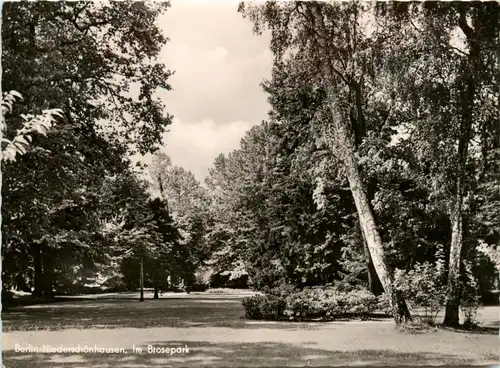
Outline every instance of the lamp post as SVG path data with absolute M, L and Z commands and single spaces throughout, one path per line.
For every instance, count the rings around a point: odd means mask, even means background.
M 143 272 L 143 258 L 141 255 L 140 262 L 140 297 L 139 301 L 142 302 L 144 301 L 144 290 L 143 285 L 144 287 Z
M 143 302 L 144 300 L 144 279 L 143 260 L 144 257 L 142 253 L 141 256 L 132 256 L 132 258 L 140 257 L 140 281 L 139 279 L 140 285 L 140 295 L 139 302 Z M 124 255 L 128 255 L 130 253 L 135 249 L 133 248 L 131 248 L 124 252 Z

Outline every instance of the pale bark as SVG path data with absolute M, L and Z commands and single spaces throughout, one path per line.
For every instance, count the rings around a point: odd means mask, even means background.
M 460 300 L 459 296 L 460 292 L 459 287 L 459 283 L 461 259 L 461 253 L 463 241 L 463 237 L 462 224 L 463 220 L 462 215 L 462 198 L 457 193 L 456 204 L 452 214 L 452 235 L 450 249 L 448 276 L 449 299 L 446 306 L 444 324 L 450 326 L 457 326 L 459 323 L 459 312 Z M 461 180 L 459 180 L 457 185 L 460 185 Z
M 444 321 L 444 325 L 455 326 L 459 325 L 460 290 L 459 285 L 461 258 L 461 254 L 463 242 L 463 199 L 466 192 L 465 187 L 466 164 L 468 156 L 468 148 L 471 137 L 473 118 L 474 100 L 476 92 L 476 83 L 474 74 L 478 72 L 477 63 L 480 48 L 474 31 L 467 23 L 466 19 L 467 15 L 464 7 L 459 10 L 459 26 L 465 35 L 470 48 L 468 58 L 468 67 L 463 72 L 463 78 L 460 93 L 460 100 L 462 112 L 462 117 L 460 125 L 458 150 L 457 155 L 457 174 L 453 208 L 450 215 L 452 229 L 448 276 L 448 288 L 449 292 Z
M 362 231 L 367 244 L 374 267 L 385 291 L 390 298 L 394 320 L 398 324 L 411 318 L 403 298 L 393 288 L 393 279 L 391 271 L 387 265 L 382 243 L 368 199 L 363 186 L 356 156 L 352 134 L 349 130 L 349 114 L 343 114 L 336 101 L 338 92 L 334 88 L 337 71 L 333 69 L 332 60 L 329 54 L 332 45 L 329 44 L 319 3 L 311 3 L 307 10 L 317 34 L 313 40 L 316 44 L 317 56 L 324 79 L 329 108 L 332 115 L 333 124 L 331 132 L 332 138 L 331 148 L 342 161 L 357 210 Z
M 459 168 L 457 175 L 454 203 L 450 216 L 452 229 L 448 270 L 448 300 L 445 313 L 444 324 L 450 326 L 455 326 L 459 325 L 460 289 L 459 284 L 461 260 L 461 254 L 463 243 L 463 206 L 464 190 L 465 166 L 467 158 L 469 138 L 472 122 L 469 120 L 464 122 L 462 129 L 462 135 L 460 139 L 458 160 Z
M 366 270 L 367 270 L 368 286 L 369 290 L 375 295 L 377 296 L 381 294 L 381 285 L 376 272 L 374 268 L 367 242 L 363 234 L 363 246 L 365 258 Z
M 386 263 L 385 254 L 382 243 L 368 199 L 364 190 L 354 151 L 345 127 L 340 122 L 336 128 L 337 143 L 343 145 L 341 155 L 352 195 L 356 206 L 362 231 L 367 244 L 374 267 L 384 290 L 391 300 L 394 320 L 399 324 L 411 318 L 404 301 L 393 288 L 393 278 L 390 270 Z M 331 108 L 335 118 L 339 118 L 334 111 L 335 107 L 333 105 Z
M 394 294 L 391 275 L 389 270 L 386 264 L 384 252 L 381 239 L 376 226 L 375 220 L 365 193 L 354 152 L 349 147 L 348 138 L 339 123 L 339 125 L 336 132 L 339 140 L 344 143 L 343 152 L 343 162 L 350 188 L 357 210 L 362 231 L 375 269 L 386 293 L 390 296 Z

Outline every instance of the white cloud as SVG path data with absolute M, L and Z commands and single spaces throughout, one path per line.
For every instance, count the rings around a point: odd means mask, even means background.
M 246 131 L 266 118 L 269 108 L 266 96 L 259 84 L 271 75 L 272 60 L 268 36 L 255 36 L 252 31 L 252 24 L 237 12 L 238 3 L 210 2 L 205 3 L 173 0 L 172 5 L 160 20 L 160 26 L 170 40 L 159 55 L 162 62 L 175 73 L 168 81 L 174 90 L 168 91 L 161 91 L 157 94 L 165 103 L 167 111 L 174 116 L 174 123 L 169 127 L 170 131 L 164 135 L 163 140 L 165 146 L 160 149 L 171 157 L 174 165 L 182 166 L 193 173 L 199 181 L 203 181 L 216 156 L 221 153 L 227 153 L 239 147 L 239 143 Z M 139 160 L 146 163 L 150 163 L 150 156 Z
M 252 24 L 237 12 L 237 4 L 194 4 L 174 1 L 161 20 L 161 25 L 165 35 L 171 39 L 162 50 L 161 60 L 176 73 L 168 80 L 174 90 L 160 93 L 166 104 L 168 111 L 185 123 L 192 123 L 211 118 L 217 124 L 240 120 L 253 122 L 257 124 L 267 117 L 268 106 L 266 97 L 259 84 L 271 75 L 272 57 L 268 46 L 269 40 L 266 36 L 255 36 L 252 32 Z
M 215 157 L 222 153 L 228 153 L 238 148 L 241 139 L 248 130 L 256 124 L 242 121 L 236 121 L 223 124 L 217 124 L 212 120 L 203 120 L 197 123 L 186 124 L 176 118 L 170 127 L 170 131 L 164 135 L 163 141 L 165 145 L 161 150 L 171 157 L 172 161 L 175 165 L 181 166 L 193 172 L 197 179 L 202 183 L 208 172 L 208 168 L 212 166 Z

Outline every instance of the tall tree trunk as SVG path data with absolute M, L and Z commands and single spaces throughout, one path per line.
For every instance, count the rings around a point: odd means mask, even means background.
M 40 244 L 36 243 L 37 244 L 32 244 L 31 248 L 33 257 L 34 266 L 33 285 L 34 283 L 33 295 L 39 297 L 43 297 L 44 287 L 43 271 L 42 260 L 42 250 Z
M 379 279 L 375 269 L 373 263 L 367 241 L 363 235 L 363 243 L 365 258 L 365 262 L 367 271 L 368 285 L 369 289 L 373 294 L 377 296 L 381 294 L 383 290 L 382 291 L 382 286 Z
M 463 242 L 463 204 L 465 180 L 465 167 L 467 158 L 469 138 L 472 122 L 467 121 L 462 124 L 459 146 L 458 163 L 459 168 L 457 174 L 454 203 L 452 211 L 450 215 L 452 231 L 451 237 L 450 252 L 448 267 L 448 299 L 445 312 L 445 317 L 443 323 L 448 326 L 459 326 L 460 290 L 459 280 L 460 276 L 461 256 Z
M 408 321 L 411 317 L 404 299 L 393 287 L 393 275 L 386 262 L 385 254 L 380 236 L 378 232 L 372 210 L 363 186 L 356 156 L 355 142 L 350 121 L 350 112 L 337 104 L 337 92 L 334 87 L 339 72 L 334 69 L 332 62 L 331 50 L 335 47 L 329 43 L 330 39 L 326 30 L 320 3 L 316 2 L 305 2 L 301 5 L 306 7 L 307 17 L 311 23 L 312 41 L 315 45 L 317 53 L 316 57 L 322 72 L 324 84 L 327 94 L 327 101 L 332 117 L 333 125 L 330 133 L 331 145 L 332 150 L 342 161 L 357 210 L 362 231 L 375 269 L 384 290 L 390 298 L 393 315 L 396 324 Z M 349 88 L 353 87 L 351 82 Z
M 352 80 L 350 88 L 354 90 L 355 98 L 354 106 L 351 107 L 351 114 L 352 125 L 354 126 L 355 146 L 358 149 L 367 133 L 363 109 L 361 86 Z M 363 236 L 365 256 L 369 288 L 373 294 L 378 295 L 382 293 L 382 286 L 375 270 L 366 239 Z M 373 177 L 368 180 L 367 190 L 366 195 L 367 193 L 368 202 L 373 214 L 373 208 L 371 204 L 375 196 L 377 189 L 377 180 Z
M 452 236 L 451 240 L 449 264 L 448 275 L 449 298 L 446 306 L 444 324 L 448 326 L 459 326 L 460 290 L 459 283 L 461 260 L 461 253 L 463 241 L 463 229 L 462 204 L 462 198 L 456 198 L 456 202 L 457 202 L 452 214 Z M 459 180 L 457 185 L 460 185 L 461 180 Z
M 468 156 L 468 148 L 471 137 L 473 121 L 474 100 L 476 93 L 476 77 L 481 67 L 479 61 L 479 56 L 481 52 L 481 47 L 475 30 L 470 27 L 467 22 L 467 7 L 460 4 L 458 9 L 459 17 L 458 25 L 466 37 L 467 42 L 469 49 L 468 57 L 465 66 L 461 72 L 460 97 L 461 120 L 460 125 L 457 158 L 457 173 L 453 208 L 450 215 L 452 230 L 448 276 L 448 282 L 449 298 L 446 307 L 444 324 L 450 326 L 455 326 L 459 325 L 460 290 L 459 285 L 461 254 L 463 242 L 463 199 L 466 192 L 465 187 L 466 164 Z
M 367 269 L 370 290 L 373 294 L 378 296 L 383 292 L 383 288 L 375 270 L 372 259 L 370 255 L 369 249 L 365 238 L 364 243 L 366 257 Z M 371 204 L 377 190 L 377 183 L 376 179 L 372 178 L 368 181 L 367 191 L 367 195 L 369 204 L 373 214 L 373 208 Z
M 399 293 L 393 288 L 393 278 L 390 270 L 386 263 L 384 250 L 367 197 L 363 189 L 362 183 L 356 160 L 353 151 L 345 150 L 344 155 L 344 164 L 349 184 L 356 206 L 360 223 L 373 264 L 375 270 L 385 291 L 391 300 L 394 321 L 398 324 L 408 321 L 411 317 L 406 304 Z

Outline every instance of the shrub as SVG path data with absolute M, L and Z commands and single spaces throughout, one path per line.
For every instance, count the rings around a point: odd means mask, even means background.
M 465 270 L 464 275 L 464 279 L 461 283 L 462 294 L 460 308 L 464 316 L 464 327 L 470 329 L 474 328 L 478 325 L 477 320 L 478 312 L 480 305 L 480 297 L 478 293 L 478 283 L 475 277 L 472 272 L 472 265 L 468 262 L 464 262 Z
M 376 310 L 380 311 L 386 316 L 391 316 L 392 314 L 391 302 L 389 296 L 384 292 L 378 296 L 377 299 Z
M 321 289 L 318 288 L 314 289 L 306 289 L 289 295 L 286 299 L 286 305 L 285 314 L 291 319 L 301 320 L 306 319 L 312 319 L 331 320 L 340 317 L 360 317 L 365 320 L 373 313 L 377 306 L 377 299 L 370 291 L 363 289 L 357 289 L 353 288 L 349 291 L 340 291 L 336 288 L 329 288 Z
M 395 288 L 401 292 L 406 301 L 411 313 L 416 316 L 421 322 L 432 326 L 435 325 L 437 314 L 442 310 L 446 303 L 447 299 L 447 294 L 446 277 L 444 265 L 444 254 L 440 248 L 437 255 L 437 261 L 433 264 L 428 262 L 418 263 L 410 271 L 396 270 L 394 284 Z
M 265 296 L 258 295 L 250 297 L 246 297 L 242 299 L 242 303 L 245 310 L 245 317 L 248 319 L 261 319 L 261 302 L 262 298 L 266 298 L 266 296 Z
M 224 288 L 211 288 L 205 291 L 209 294 L 234 294 L 237 290 L 238 289 Z
M 308 318 L 313 318 L 322 317 L 322 313 L 324 310 L 324 306 L 325 299 L 323 295 L 321 295 L 321 291 L 312 289 L 306 289 L 301 291 L 289 294 L 286 298 L 286 307 L 283 313 L 291 320 L 302 320 Z
M 365 289 L 359 290 L 354 290 L 345 294 L 346 315 L 359 317 L 362 319 L 368 319 L 371 314 L 373 313 L 377 306 L 377 298 L 369 291 Z
M 282 298 L 272 295 L 257 295 L 249 297 L 243 298 L 242 303 L 245 310 L 245 317 L 249 319 L 279 320 L 283 313 L 285 306 L 285 302 Z
M 276 320 L 286 316 L 290 320 L 302 321 L 303 320 L 330 320 L 341 317 L 359 317 L 366 320 L 376 309 L 378 305 L 378 300 L 372 293 L 365 289 L 351 287 L 347 289 L 343 288 L 339 291 L 336 287 L 318 288 L 306 288 L 302 290 L 297 290 L 292 286 L 288 285 L 284 285 L 277 288 L 267 290 L 265 294 L 242 299 L 245 310 L 245 316 L 250 319 L 272 319 Z

